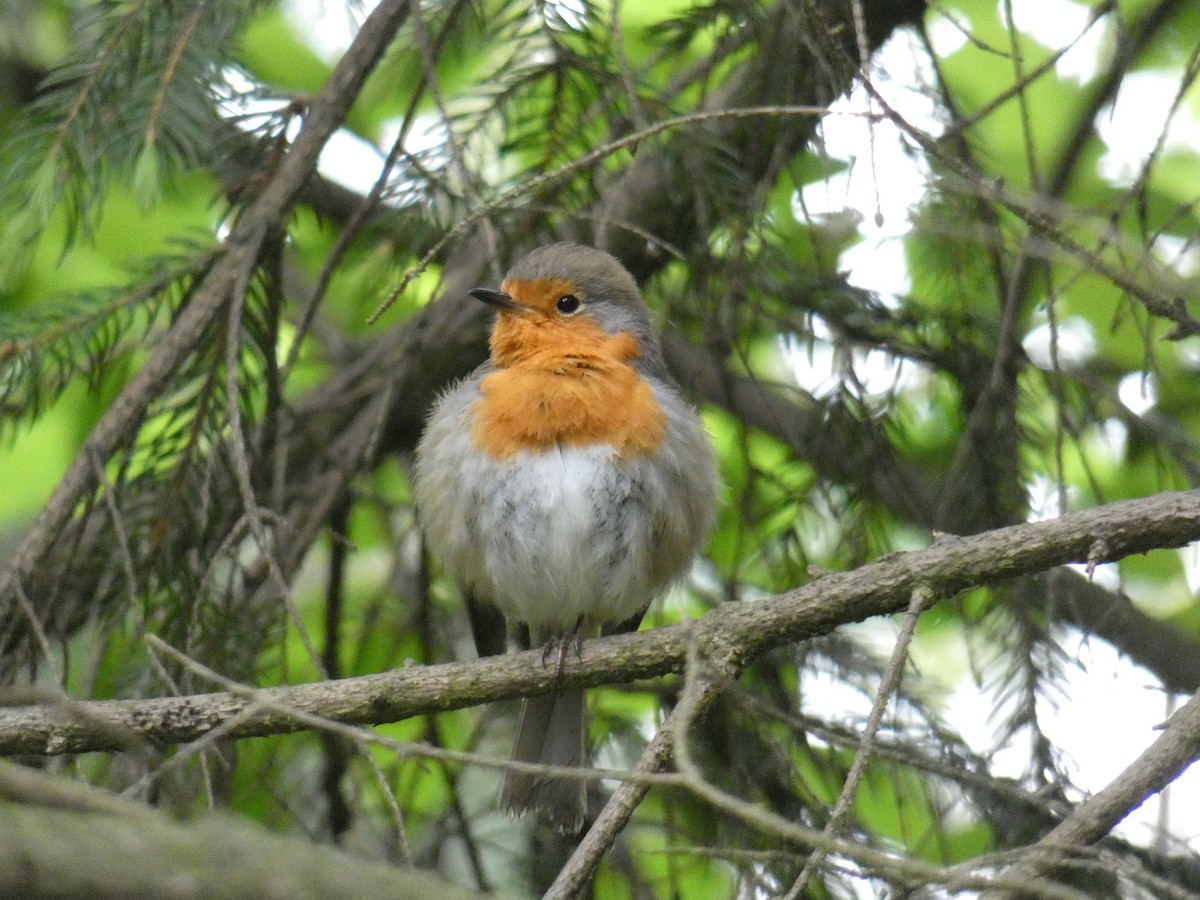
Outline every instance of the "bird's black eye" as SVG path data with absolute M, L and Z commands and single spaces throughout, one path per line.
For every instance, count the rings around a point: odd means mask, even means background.
M 569 294 L 561 297 L 556 301 L 556 308 L 562 315 L 571 315 L 578 311 L 582 304 L 577 296 Z

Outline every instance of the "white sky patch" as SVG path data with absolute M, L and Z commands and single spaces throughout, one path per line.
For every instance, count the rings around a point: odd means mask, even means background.
M 1098 72 L 1100 56 L 1106 38 L 1104 26 L 1089 22 L 1093 11 L 1086 6 L 1066 0 L 1026 0 L 1012 3 L 1012 17 L 1017 28 L 1047 48 L 1056 49 L 1070 45 L 1070 49 L 1056 62 L 1056 73 L 1061 78 L 1075 78 L 1081 82 L 1091 80 Z M 998 14 L 1003 22 L 1005 15 L 1004 0 L 1000 0 Z
M 571 28 L 582 29 L 587 25 L 587 5 L 579 0 L 547 0 L 544 5 L 543 14 L 547 23 L 553 27 L 564 25 Z
M 804 341 L 791 336 L 783 336 L 781 342 L 784 355 L 797 384 L 816 397 L 826 397 L 835 393 L 840 382 L 835 376 L 835 350 L 832 345 L 820 340 Z
M 846 249 L 841 258 L 841 263 L 850 273 L 850 284 L 875 293 L 882 304 L 890 308 L 898 307 L 898 297 L 911 292 L 911 277 L 908 269 L 904 243 L 901 235 L 885 235 L 881 233 L 868 236 Z
M 1108 110 L 1097 117 L 1096 130 L 1108 149 L 1099 161 L 1099 173 L 1117 186 L 1131 186 L 1138 177 L 1166 127 L 1164 152 L 1177 149 L 1192 152 L 1200 143 L 1200 122 L 1192 113 L 1188 103 L 1183 101 L 1173 113 L 1172 108 L 1178 89 L 1178 73 L 1147 71 L 1129 73 L 1123 80 L 1115 100 Z
M 1122 656 L 1106 642 L 1071 629 L 1060 636 L 1059 643 L 1069 657 L 1051 695 L 1038 700 L 1039 725 L 1055 745 L 1064 749 L 1063 767 L 1073 784 L 1092 795 L 1113 781 L 1161 735 L 1158 726 L 1168 717 L 1168 699 L 1154 675 Z M 1020 778 L 1029 764 L 1028 735 L 1018 733 L 1010 743 L 997 748 L 997 729 L 1005 715 L 993 691 L 958 673 L 969 668 L 966 644 L 961 640 L 947 641 L 944 634 L 928 643 L 919 637 L 912 656 L 917 676 L 935 679 L 926 689 L 946 698 L 941 710 L 974 752 L 989 757 L 989 771 L 994 777 Z M 851 722 L 868 714 L 871 700 L 827 672 L 806 675 L 803 708 L 806 713 L 834 722 Z M 1200 795 L 1200 767 L 1193 766 L 1168 789 L 1168 824 L 1173 836 L 1186 842 L 1200 838 L 1200 805 L 1190 801 Z M 879 617 L 845 629 L 881 659 L 887 659 L 894 644 L 898 619 Z M 1128 838 L 1148 843 L 1159 824 L 1159 800 L 1157 796 L 1131 813 L 1117 830 Z M 1116 566 L 1099 566 L 1095 574 L 1112 569 Z
M 1028 522 L 1042 521 L 1057 518 L 1065 512 L 1063 505 L 1063 493 L 1058 483 L 1043 475 L 1037 474 L 1026 485 L 1029 501 Z M 1068 508 L 1074 492 L 1069 486 L 1066 490 L 1066 500 Z
M 799 222 L 807 218 L 856 226 L 860 239 L 844 251 L 838 263 L 851 285 L 873 292 L 887 305 L 895 305 L 894 297 L 909 292 L 911 284 L 902 241 L 912 228 L 909 210 L 924 197 L 929 169 L 898 128 L 887 120 L 870 121 L 868 114 L 877 111 L 867 92 L 859 86 L 831 106 L 820 127 L 823 150 L 830 157 L 848 161 L 848 169 L 806 186 L 792 208 Z M 827 396 L 845 386 L 863 395 L 882 394 L 896 389 L 916 370 L 881 352 L 854 353 L 848 358 L 820 340 L 810 346 L 789 339 L 783 344 L 798 383 L 817 396 Z M 942 131 L 935 102 L 918 87 L 933 79 L 925 52 L 912 33 L 898 32 L 874 57 L 874 84 L 892 106 L 909 122 L 935 136 Z
M 862 241 L 847 250 L 840 262 L 851 284 L 888 296 L 906 292 L 910 283 L 901 240 L 911 229 L 909 210 L 924 197 L 929 170 L 896 125 L 886 120 L 871 121 L 867 116 L 875 110 L 868 93 L 859 86 L 831 106 L 820 127 L 823 149 L 828 156 L 849 161 L 849 167 L 827 179 L 804 187 L 803 205 L 813 217 L 857 214 Z M 933 98 L 919 87 L 932 81 L 932 72 L 923 48 L 912 34 L 900 31 L 882 47 L 873 60 L 873 84 L 897 112 L 913 125 L 936 137 L 942 129 Z M 797 219 L 804 220 L 797 203 Z
M 356 3 L 347 3 L 342 0 L 285 0 L 284 11 L 299 35 L 325 62 L 332 63 L 339 59 L 350 46 L 362 22 L 378 4 L 378 0 L 362 0 Z M 378 146 L 344 129 L 339 129 L 327 143 L 321 154 L 318 166 L 321 173 L 331 180 L 362 194 L 369 192 L 381 175 L 386 155 L 400 127 L 398 123 L 382 129 Z M 414 129 L 413 136 L 424 135 L 424 130 Z
M 321 152 L 318 167 L 322 174 L 344 186 L 362 194 L 369 192 L 382 171 L 384 156 L 375 145 L 344 129 L 338 129 L 330 138 Z
M 1114 460 L 1120 461 L 1124 456 L 1128 440 L 1128 429 L 1123 421 L 1115 418 L 1107 418 L 1101 426 L 1100 440 Z
M 343 128 L 335 131 L 322 150 L 318 164 L 319 171 L 326 177 L 346 187 L 364 194 L 369 191 L 382 170 L 383 154 L 369 142 Z M 262 98 L 254 96 L 256 86 L 240 69 L 228 67 L 221 72 L 226 86 L 220 104 L 222 111 L 244 130 L 251 131 L 261 128 L 280 113 L 286 102 L 279 98 Z M 293 140 L 301 127 L 301 116 L 292 116 L 284 134 L 289 141 Z
M 444 121 L 437 115 L 426 113 L 416 116 L 412 126 L 405 137 L 404 148 L 414 156 L 428 156 L 432 153 L 441 152 L 443 159 L 449 158 L 444 149 L 448 140 L 449 131 Z M 404 123 L 402 116 L 384 122 L 380 130 L 380 145 L 390 148 L 399 135 Z
M 1122 403 L 1132 412 L 1137 415 L 1141 415 L 1147 412 L 1154 406 L 1157 397 L 1156 386 L 1156 381 L 1153 373 L 1143 372 L 1135 372 L 1127 375 L 1120 381 L 1118 388 L 1118 396 Z
M 872 704 L 871 699 L 832 672 L 819 670 L 806 672 L 801 700 L 801 712 L 836 723 L 844 724 L 863 719 L 869 714 Z M 860 623 L 852 628 L 860 628 L 867 623 Z
M 1089 322 L 1079 317 L 1070 317 L 1057 323 L 1056 333 L 1057 343 L 1056 348 L 1059 367 L 1069 368 L 1081 365 L 1091 358 L 1096 351 L 1096 341 Z M 1031 361 L 1040 369 L 1051 370 L 1053 365 L 1051 350 L 1053 333 L 1048 322 L 1030 329 L 1021 343 Z
M 249 132 L 262 128 L 269 120 L 278 116 L 286 105 L 287 101 L 280 97 L 264 98 L 256 95 L 258 87 L 240 68 L 229 66 L 221 70 L 221 77 L 224 83 L 217 86 L 220 98 L 219 105 L 222 112 L 236 123 L 239 128 Z M 294 139 L 300 128 L 300 117 L 293 116 L 287 127 L 285 136 L 290 141 Z
M 1064 753 L 1062 764 L 1073 785 L 1092 795 L 1113 781 L 1159 737 L 1158 727 L 1168 716 L 1168 700 L 1154 676 L 1119 653 L 1103 640 L 1088 637 L 1073 629 L 1060 636 L 1060 644 L 1071 661 L 1066 663 L 1051 695 L 1038 700 L 1039 726 Z M 989 773 L 995 777 L 1021 778 L 1029 764 L 1029 735 L 1020 732 L 1008 743 L 997 748 L 998 727 L 1007 713 L 993 691 L 958 672 L 968 668 L 966 642 L 941 636 L 928 642 L 918 637 L 913 656 L 916 671 L 944 684 L 929 687 L 945 698 L 940 711 L 975 753 L 989 757 Z M 1200 805 L 1192 801 L 1200 794 L 1200 767 L 1193 766 L 1168 789 L 1168 827 L 1175 838 L 1186 841 L 1200 839 Z M 1127 838 L 1149 843 L 1159 824 L 1158 796 L 1133 811 L 1117 830 Z M 836 718 L 836 709 L 813 709 L 813 714 Z M 1098 581 L 1101 572 L 1116 566 L 1099 566 L 1096 571 Z M 837 703 L 850 699 L 840 694 Z
M 1086 6 L 1067 0 L 1019 0 L 1011 3 L 1012 18 L 1017 30 L 1024 32 L 1043 45 L 1053 48 L 1063 46 L 1081 33 L 1087 25 L 1091 12 Z M 1005 21 L 1007 0 L 997 0 L 996 13 L 1000 21 Z
M 344 0 L 284 0 L 283 8 L 286 18 L 291 22 L 297 33 L 322 60 L 330 64 L 340 58 L 349 47 L 362 22 L 378 4 L 378 0 L 361 0 L 355 3 L 349 3 Z
M 450 146 L 450 128 L 439 114 L 425 113 L 416 117 L 404 140 L 404 148 L 419 164 L 427 172 L 445 172 L 451 161 Z M 389 152 L 403 126 L 403 118 L 396 118 L 384 124 L 381 130 L 380 147 Z M 425 183 L 422 179 L 418 185 L 416 181 L 408 183 L 422 191 L 426 188 Z M 406 165 L 402 159 L 396 169 L 403 170 Z M 395 180 L 396 172 L 391 176 Z
M 829 397 L 844 389 L 860 397 L 880 396 L 909 386 L 919 374 L 915 366 L 881 351 L 839 350 L 826 341 L 818 339 L 810 341 L 784 335 L 781 339 L 781 345 L 787 365 L 798 385 L 814 396 L 820 398 Z
M 1200 338 L 1194 337 L 1174 342 L 1173 347 L 1180 366 L 1195 371 L 1200 370 Z
M 1106 18 L 1104 24 L 1094 23 L 1083 32 L 1078 39 L 1059 59 L 1056 64 L 1056 73 L 1062 80 L 1073 79 L 1082 84 L 1092 81 L 1099 73 L 1104 56 L 1105 46 L 1111 42 L 1110 29 Z
M 1200 542 L 1193 542 L 1178 550 L 1180 556 L 1185 579 L 1188 589 L 1193 594 L 1200 593 Z
M 1200 272 L 1200 246 L 1193 236 L 1185 237 L 1164 232 L 1154 237 L 1151 249 L 1156 258 L 1172 269 L 1177 274 L 1183 277 L 1193 277 Z
M 1109 590 L 1114 591 L 1121 587 L 1121 580 L 1119 568 L 1112 564 L 1099 564 L 1091 571 L 1091 580 L 1096 584 Z M 1088 578 L 1087 565 L 1073 563 L 1066 566 Z
M 1083 667 L 1066 666 L 1061 700 L 1055 708 L 1043 703 L 1039 710 L 1043 728 L 1053 742 L 1066 750 L 1065 764 L 1075 785 L 1094 795 L 1131 765 L 1161 734 L 1159 727 L 1169 714 L 1168 699 L 1153 675 L 1118 654 L 1107 642 L 1072 632 L 1071 638 L 1062 642 L 1069 655 L 1073 651 Z M 1186 841 L 1200 837 L 1200 805 L 1193 801 L 1200 793 L 1200 768 L 1192 767 L 1168 789 L 1168 825 L 1174 836 Z M 1148 842 L 1157 830 L 1159 801 L 1157 796 L 1132 812 L 1117 830 L 1129 839 Z
M 931 16 L 927 23 L 926 30 L 929 41 L 935 53 L 940 57 L 950 56 L 967 45 L 969 38 L 969 23 L 965 16 L 956 15 L 952 17 L 938 13 Z

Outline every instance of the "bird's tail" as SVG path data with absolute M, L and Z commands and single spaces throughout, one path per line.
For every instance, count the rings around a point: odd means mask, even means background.
M 559 766 L 586 766 L 585 691 L 568 690 L 523 700 L 513 757 L 514 761 Z M 561 832 L 576 835 L 583 827 L 586 811 L 586 783 L 582 780 L 511 771 L 505 777 L 499 800 L 502 809 L 512 817 L 533 811 L 548 819 Z

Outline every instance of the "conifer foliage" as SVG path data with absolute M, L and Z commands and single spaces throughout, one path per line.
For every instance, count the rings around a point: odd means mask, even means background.
M 425 890 L 437 872 L 441 898 L 492 890 L 562 897 L 938 896 L 989 889 L 1014 897 L 1192 896 L 1200 892 L 1199 820 L 1169 793 L 1200 747 L 1200 561 L 1200 349 L 1196 193 L 1200 11 L 1191 1 L 853 0 L 291 2 L 6 0 L 0 33 L 0 755 L 0 895 L 84 897 L 153 894 L 158 872 L 221 882 L 218 831 L 237 836 L 246 896 L 289 882 L 325 897 Z M 408 474 L 424 417 L 437 393 L 485 358 L 487 310 L 467 297 L 529 248 L 569 239 L 609 249 L 636 275 L 661 329 L 668 364 L 713 434 L 724 482 L 719 528 L 688 579 L 652 609 L 639 635 L 590 640 L 560 676 L 589 687 L 593 756 L 613 777 L 590 781 L 591 830 L 582 841 L 498 814 L 494 794 L 514 724 L 509 700 L 547 687 L 537 654 L 476 661 L 460 595 L 435 567 L 415 528 Z M 1113 734 L 1090 742 L 1067 722 L 1113 680 L 1147 686 L 1138 697 L 1094 708 Z M 102 839 L 107 833 L 145 840 L 134 858 Z M 309 845 L 321 843 L 321 874 L 307 876 Z M 110 823 L 100 830 L 65 813 L 81 809 Z M 195 856 L 176 852 L 216 822 Z M 114 865 L 62 866 L 62 852 Z M 1135 809 L 1159 793 L 1158 818 Z M 410 884 L 389 864 L 425 873 Z

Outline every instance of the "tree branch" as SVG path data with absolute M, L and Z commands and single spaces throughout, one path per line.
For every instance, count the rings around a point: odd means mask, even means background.
M 439 301 L 372 342 L 358 346 L 331 377 L 300 400 L 278 440 L 287 476 L 283 508 L 271 510 L 294 527 L 279 530 L 280 555 L 300 562 L 314 535 L 307 497 L 346 477 L 346 455 L 329 452 L 351 423 L 360 424 L 372 399 L 393 396 L 374 455 L 360 462 L 367 469 L 385 454 L 414 447 L 426 413 L 439 389 L 470 371 L 486 354 L 486 315 L 480 304 L 464 299 L 466 290 L 477 285 L 489 258 L 508 256 L 545 238 L 534 233 L 529 216 L 514 214 L 504 236 L 511 246 L 492 249 L 478 232 L 465 234 L 446 255 Z M 661 268 L 668 259 L 646 234 L 662 235 L 668 243 L 689 247 L 702 232 L 694 195 L 694 177 L 679 161 L 684 149 L 697 140 L 720 143 L 749 184 L 765 176 L 772 154 L 763 152 L 765 146 L 798 151 L 812 134 L 816 117 L 797 116 L 759 120 L 717 120 L 672 133 L 666 148 L 646 147 L 629 167 L 604 187 L 590 217 L 609 224 L 599 237 L 642 281 Z M 67 635 L 83 621 L 102 612 L 91 599 L 102 573 L 77 570 L 73 559 L 104 557 L 113 540 L 108 523 L 68 516 L 90 481 L 61 488 L 26 538 L 5 578 L 20 578 L 49 636 Z M 787 41 L 778 34 L 778 53 L 751 58 L 703 103 L 702 111 L 812 100 L 829 90 L 801 40 Z M 348 103 L 349 73 L 362 74 L 366 48 L 375 48 L 380 38 L 368 26 L 387 11 L 398 18 L 385 20 L 394 32 L 406 7 L 397 1 L 375 10 L 306 117 L 306 126 L 258 201 L 243 213 L 241 221 L 264 221 L 256 210 L 270 197 L 273 209 L 285 209 L 304 182 L 296 170 L 305 158 L 312 172 L 320 142 L 314 119 L 330 97 Z M 0 661 L 0 679 L 36 651 L 25 617 L 11 606 L 0 589 L 0 643 L 9 657 Z M 917 0 L 868 3 L 871 45 L 875 46 L 897 27 L 920 18 L 926 7 Z M 131 420 L 123 414 L 106 433 L 110 439 L 90 449 L 100 458 Z M 797 11 L 781 3 L 778 15 L 795 32 Z M 211 488 L 221 498 L 236 498 L 236 485 L 217 482 Z M 827 3 L 821 15 L 845 15 L 839 4 Z M 848 89 L 855 72 L 847 68 L 837 89 Z M 140 374 L 135 379 L 139 399 L 150 396 Z M 226 535 L 234 522 L 213 524 L 213 533 Z M 837 39 L 849 41 L 853 35 L 848 23 Z M 285 168 L 292 174 L 286 191 L 280 181 Z M 54 598 L 75 594 L 80 602 L 63 602 Z M 226 504 L 235 520 L 237 502 Z M 156 545 L 143 552 L 169 552 Z
M 398 896 L 420 900 L 467 900 L 481 895 L 425 871 L 403 870 L 296 838 L 278 836 L 228 814 L 212 814 L 187 823 L 174 822 L 166 814 L 63 778 L 55 778 L 7 763 L 0 766 L 0 866 L 0 883 L 4 896 L 66 900 L 117 900 L 121 898 L 202 896 L 207 898 L 290 897 L 352 898 Z
M 419 713 L 449 710 L 519 696 L 534 696 L 567 687 L 594 687 L 683 671 L 689 637 L 696 632 L 704 653 L 730 659 L 737 669 L 772 648 L 826 634 L 844 624 L 904 609 L 912 590 L 923 584 L 937 596 L 950 597 L 967 588 L 1030 574 L 1069 563 L 1106 562 L 1154 549 L 1181 546 L 1200 539 L 1200 491 L 1162 493 L 1148 498 L 1110 504 L 1054 520 L 1020 525 L 963 538 L 943 536 L 925 550 L 891 555 L 849 572 L 825 575 L 814 582 L 765 601 L 722 605 L 698 621 L 589 642 L 577 660 L 567 660 L 560 678 L 543 663 L 540 649 L 465 663 L 408 667 L 378 675 L 237 693 L 228 692 L 144 700 L 116 700 L 0 709 L 0 754 L 57 754 L 124 749 L 143 741 L 161 746 L 190 741 L 221 725 L 230 738 L 295 732 L 310 727 L 311 715 L 351 725 L 394 722 Z
M 1024 854 L 1024 859 L 1005 874 L 1014 879 L 1033 881 L 1057 870 L 1070 872 L 1072 859 L 1079 859 L 1079 852 L 1105 838 L 1114 827 L 1152 795 L 1163 790 L 1200 756 L 1200 691 L 1168 719 L 1160 736 L 1127 768 L 1099 792 L 1080 805 Z
M 296 140 L 263 190 L 239 216 L 225 244 L 225 250 L 156 349 L 104 413 L 4 569 L 0 573 L 0 603 L 12 608 L 17 586 L 25 583 L 64 533 L 78 504 L 96 485 L 94 459 L 107 460 L 127 440 L 148 407 L 212 323 L 236 286 L 249 280 L 266 234 L 286 218 L 313 170 L 326 141 L 343 120 L 358 92 L 408 13 L 409 0 L 384 0 L 367 18 L 349 50 L 338 63 L 318 97 L 311 104 Z

